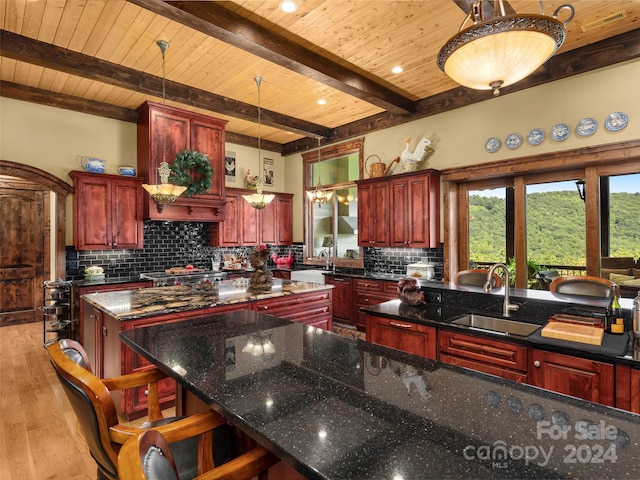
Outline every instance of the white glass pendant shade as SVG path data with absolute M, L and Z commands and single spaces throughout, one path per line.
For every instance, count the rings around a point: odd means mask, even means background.
M 275 198 L 275 194 L 265 194 L 261 192 L 260 193 L 256 193 L 248 195 L 243 195 L 243 197 L 253 208 L 258 209 L 263 209 Z
M 541 15 L 510 15 L 475 24 L 461 31 L 449 40 L 440 50 L 437 61 L 438 65 L 448 76 L 461 85 L 478 90 L 494 90 L 494 94 L 498 94 L 500 88 L 518 82 L 532 73 L 549 59 L 564 42 L 566 31 L 562 22 L 554 18 Z

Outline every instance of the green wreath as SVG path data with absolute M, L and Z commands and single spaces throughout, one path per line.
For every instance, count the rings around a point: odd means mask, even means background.
M 209 160 L 208 155 L 196 151 L 184 150 L 177 155 L 172 165 L 170 165 L 171 171 L 170 181 L 175 184 L 188 187 L 183 195 L 187 197 L 205 193 L 211 190 L 214 169 Z

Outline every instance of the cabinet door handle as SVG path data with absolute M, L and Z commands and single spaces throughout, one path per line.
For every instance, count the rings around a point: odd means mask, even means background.
M 538 368 L 542 365 L 541 364 L 539 360 L 535 360 L 533 363 L 534 367 Z
M 102 326 L 103 336 L 108 336 L 108 330 L 106 326 Z
M 390 325 L 393 326 L 403 328 L 410 328 L 413 326 L 410 324 L 404 324 L 391 321 L 390 320 Z

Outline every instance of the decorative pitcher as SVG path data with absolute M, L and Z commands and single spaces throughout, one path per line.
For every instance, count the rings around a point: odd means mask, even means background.
M 91 173 L 105 173 L 106 161 L 101 159 L 88 157 L 83 157 L 80 159 L 80 163 L 84 170 Z

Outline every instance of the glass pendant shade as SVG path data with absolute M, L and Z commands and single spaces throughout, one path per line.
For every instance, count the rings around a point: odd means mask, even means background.
M 441 48 L 437 58 L 438 67 L 460 85 L 477 90 L 493 90 L 495 95 L 499 95 L 499 89 L 517 82 L 531 74 L 551 57 L 563 43 L 566 35 L 565 24 L 569 22 L 573 16 L 573 6 L 563 5 L 557 9 L 553 17 L 532 14 L 528 15 L 519 15 L 499 16 L 487 21 L 476 21 L 472 26 L 460 31 Z M 554 18 L 561 8 L 568 8 L 572 11 L 569 19 L 564 23 Z
M 265 194 L 261 192 L 260 193 L 256 193 L 248 195 L 243 195 L 243 198 L 254 208 L 259 210 L 264 208 L 275 198 L 275 194 Z

